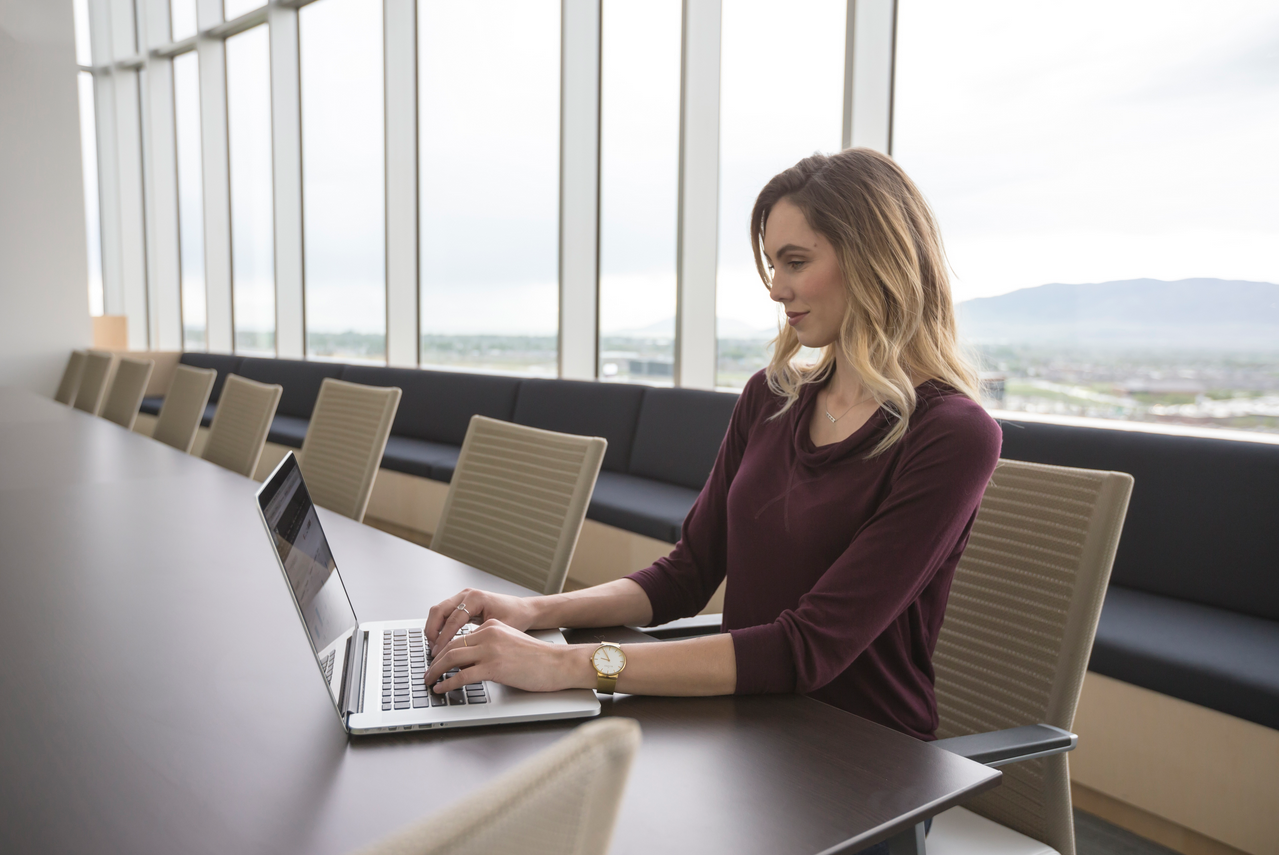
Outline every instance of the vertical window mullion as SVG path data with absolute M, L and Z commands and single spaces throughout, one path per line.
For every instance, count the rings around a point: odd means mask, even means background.
M 675 381 L 678 386 L 709 389 L 715 387 L 716 361 L 716 276 L 719 206 L 719 148 L 721 0 L 684 0 L 677 256 L 677 289 L 675 359 Z

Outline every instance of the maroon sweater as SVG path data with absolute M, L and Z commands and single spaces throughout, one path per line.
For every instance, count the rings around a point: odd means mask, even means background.
M 933 738 L 938 723 L 931 660 L 953 576 L 985 488 L 999 457 L 1002 431 L 978 404 L 947 386 L 930 382 L 917 387 L 918 405 L 904 437 L 877 458 L 865 458 L 890 426 L 882 410 L 846 440 L 818 448 L 810 440 L 809 427 L 818 388 L 808 384 L 787 414 L 770 421 L 784 400 L 769 391 L 762 371 L 751 378 L 738 401 L 710 477 L 684 523 L 681 538 L 669 556 L 630 576 L 649 595 L 655 624 L 699 613 L 727 574 L 723 629 L 733 636 L 739 694 L 800 692 L 923 740 Z

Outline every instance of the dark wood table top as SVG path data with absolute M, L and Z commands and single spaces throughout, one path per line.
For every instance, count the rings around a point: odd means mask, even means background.
M 163 853 L 348 852 L 443 808 L 564 735 L 575 723 L 561 722 L 348 738 L 336 717 L 256 512 L 253 482 L 116 426 L 23 391 L 0 387 L 0 688 L 0 851 Z M 810 699 L 793 696 L 674 699 L 621 696 L 604 700 L 604 714 L 632 716 L 642 724 L 643 738 L 618 821 L 612 852 L 852 852 L 997 784 L 999 773 Z M 465 585 L 522 593 L 523 589 L 332 513 L 320 514 L 360 619 L 410 618 Z M 578 638 L 634 638 L 621 629 L 579 631 Z

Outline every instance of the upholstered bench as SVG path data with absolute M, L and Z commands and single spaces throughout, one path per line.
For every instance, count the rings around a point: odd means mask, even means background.
M 1096 638 L 1089 670 L 1277 729 L 1279 724 L 1279 444 L 1025 422 L 1006 422 L 1002 457 L 1043 463 L 1124 471 L 1134 475 L 1135 485 Z
M 341 378 L 370 385 L 398 385 L 404 393 L 382 464 L 385 469 L 447 483 L 451 478 L 470 417 L 479 414 L 549 430 L 604 437 L 609 443 L 587 518 L 667 543 L 677 542 L 682 523 L 709 474 L 737 397 L 722 393 L 564 380 L 520 379 L 500 376 L 348 365 Z
M 710 472 L 736 401 L 736 394 L 565 380 L 524 379 L 507 376 L 224 355 L 191 352 L 182 354 L 181 363 L 219 371 L 203 423 L 209 425 L 226 375 L 232 372 L 263 383 L 279 383 L 284 389 L 268 438 L 269 446 L 260 469 L 269 469 L 288 448 L 301 448 L 322 380 L 330 376 L 367 385 L 398 386 L 404 393 L 383 458 L 383 470 L 447 484 L 451 479 L 471 415 L 478 414 L 545 429 L 607 438 L 609 444 L 587 517 L 597 522 L 670 545 L 679 539 L 683 521 Z M 143 401 L 142 413 L 157 415 L 164 399 L 153 396 Z
M 222 389 L 229 374 L 237 373 L 245 357 L 232 355 L 197 352 L 183 352 L 178 363 L 198 368 L 214 369 L 217 374 L 202 421 L 202 426 L 207 427 L 211 422 Z M 151 416 L 158 416 L 163 402 L 163 396 L 152 396 L 144 398 L 140 408 L 140 413 Z

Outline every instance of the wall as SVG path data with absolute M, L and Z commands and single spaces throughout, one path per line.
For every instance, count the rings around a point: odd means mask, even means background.
M 91 339 L 87 286 L 87 259 L 73 21 L 71 0 L 0 0 L 0 385 L 15 385 L 52 395 L 71 349 L 89 346 Z

